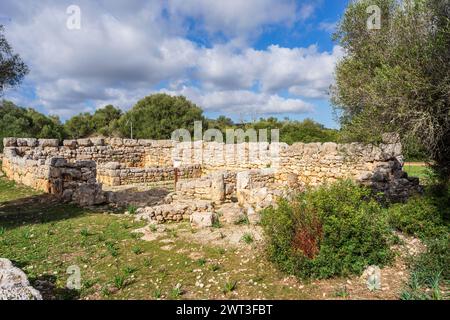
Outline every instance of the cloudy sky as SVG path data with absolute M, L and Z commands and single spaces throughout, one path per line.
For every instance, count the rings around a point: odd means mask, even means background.
M 136 0 L 68 1 L 1 0 L 0 5 L 0 24 L 4 24 L 7 39 L 28 65 L 31 71 L 21 86 L 6 92 L 5 98 L 24 106 L 34 107 L 47 114 L 57 114 L 63 119 L 80 112 L 94 110 L 109 103 L 127 110 L 141 98 L 155 92 L 184 95 L 203 108 L 207 116 L 227 115 L 236 120 L 272 115 L 297 119 L 309 117 L 335 128 L 327 91 L 332 82 L 334 65 L 342 55 L 342 49 L 331 41 L 331 34 L 347 3 L 343 0 L 168 0 L 140 1 Z M 73 12 L 66 11 L 71 4 L 80 7 L 80 29 L 73 28 Z

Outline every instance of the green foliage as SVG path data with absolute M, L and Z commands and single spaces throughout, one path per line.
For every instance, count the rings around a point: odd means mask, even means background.
M 4 27 L 0 25 L 0 89 L 0 96 L 2 96 L 5 89 L 11 87 L 18 85 L 29 71 L 28 67 L 25 64 L 21 59 L 19 55 L 14 53 L 12 48 L 4 36 Z
M 132 252 L 137 255 L 139 255 L 143 253 L 143 251 L 141 247 L 137 246 L 133 246 L 132 248 Z
M 132 215 L 136 214 L 138 208 L 134 205 L 128 205 L 127 209 L 128 213 Z
M 241 239 L 244 243 L 249 244 L 253 243 L 254 241 L 253 235 L 250 233 L 245 233 L 242 237 Z
M 329 129 L 311 119 L 306 119 L 302 121 L 285 119 L 281 121 L 274 117 L 270 117 L 266 119 L 262 118 L 255 122 L 242 124 L 244 130 L 255 129 L 258 134 L 260 129 L 278 129 L 280 132 L 280 141 L 290 144 L 297 142 L 309 143 L 312 142 L 329 142 L 338 141 L 339 133 L 337 130 Z M 267 139 L 271 141 L 270 131 L 268 133 Z M 235 124 L 234 128 L 241 127 L 236 125 Z
M 3 100 L 0 104 L 0 152 L 3 148 L 3 137 L 24 137 L 47 138 L 54 138 L 61 139 L 65 137 L 65 132 L 63 126 L 60 122 L 59 118 L 55 116 L 46 116 L 32 109 L 27 109 L 17 106 L 11 102 Z
M 119 127 L 119 120 L 122 115 L 122 111 L 119 109 L 111 105 L 106 106 L 96 110 L 92 115 L 87 112 L 78 114 L 67 120 L 64 126 L 69 137 L 74 139 L 83 138 L 93 135 L 98 135 L 108 137 L 118 135 Z
M 108 251 L 112 257 L 117 257 L 119 254 L 118 250 L 115 244 L 111 242 L 106 242 L 105 245 Z
M 155 289 L 153 293 L 153 298 L 158 299 L 160 299 L 162 295 L 162 290 L 158 288 L 159 289 Z
M 173 299 L 176 299 L 180 297 L 183 293 L 183 291 L 179 283 L 178 285 L 171 289 L 170 293 L 170 297 Z
M 92 114 L 85 112 L 87 113 L 81 113 L 73 117 L 66 121 L 65 125 L 64 125 L 67 133 L 70 138 L 75 139 L 86 137 L 94 133 L 94 129 L 92 121 Z
M 308 191 L 300 195 L 291 203 L 285 200 L 281 200 L 276 209 L 272 208 L 266 209 L 262 215 L 262 224 L 266 237 L 268 254 L 271 260 L 278 265 L 281 270 L 302 278 L 326 278 L 338 275 L 360 274 L 367 265 L 384 265 L 391 261 L 392 253 L 389 248 L 391 238 L 390 229 L 387 222 L 386 211 L 374 200 L 370 196 L 370 190 L 356 185 L 348 181 L 341 181 L 331 185 Z M 311 225 L 314 232 L 305 234 L 305 230 L 310 230 Z
M 448 96 L 450 88 L 450 35 L 449 2 L 445 0 L 416 0 L 408 1 L 386 0 L 362 0 L 350 2 L 343 17 L 338 26 L 335 39 L 345 50 L 346 55 L 338 64 L 336 70 L 336 84 L 332 90 L 332 99 L 341 122 L 343 139 L 371 142 L 379 141 L 381 132 L 391 131 L 400 132 L 408 157 L 414 158 L 428 158 L 433 160 L 439 170 L 441 178 L 447 182 L 450 176 L 450 106 Z M 381 30 L 368 30 L 366 24 L 368 17 L 366 10 L 369 5 L 377 5 L 381 10 Z
M 424 239 L 424 238 L 437 237 L 448 232 L 448 229 L 444 226 L 444 222 L 442 214 L 439 209 L 438 204 L 442 198 L 437 199 L 430 197 L 416 197 L 403 204 L 400 203 L 392 205 L 389 209 L 388 215 L 390 224 L 397 229 L 407 234 L 414 235 Z
M 106 137 L 114 136 L 118 130 L 118 122 L 122 114 L 121 110 L 111 105 L 108 105 L 104 107 L 96 110 L 91 119 L 93 129 L 96 133 Z
M 121 289 L 125 288 L 127 284 L 126 277 L 123 275 L 116 275 L 113 280 L 114 284 L 115 287 L 120 290 Z
M 199 258 L 196 262 L 200 267 L 201 265 L 201 267 L 205 265 L 207 261 L 205 258 Z
M 174 130 L 183 128 L 188 130 L 193 134 L 193 129 L 194 121 L 204 121 L 203 112 L 200 108 L 182 96 L 175 97 L 165 94 L 155 94 L 146 97 L 137 102 L 138 103 L 119 120 L 119 130 L 124 137 L 130 137 L 131 122 L 133 126 L 133 138 L 160 139 L 169 139 Z
M 228 281 L 224 284 L 223 293 L 226 293 L 224 294 L 234 291 L 237 287 L 237 281 Z
M 302 121 L 289 121 L 285 122 L 281 128 L 280 133 L 280 140 L 289 144 L 292 144 L 296 142 L 310 143 L 311 142 L 333 142 L 337 141 L 338 137 L 338 131 L 331 129 L 327 129 L 322 125 L 310 119 L 306 119 Z
M 221 130 L 223 133 L 227 129 L 235 127 L 233 120 L 225 116 L 221 115 L 216 119 L 207 119 L 207 124 L 208 128 L 212 128 Z

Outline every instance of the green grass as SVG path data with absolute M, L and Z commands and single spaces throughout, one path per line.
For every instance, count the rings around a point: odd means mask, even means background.
M 430 169 L 426 166 L 409 165 L 405 165 L 403 169 L 404 169 L 405 172 L 407 172 L 408 176 L 412 177 L 416 177 L 420 179 L 421 181 L 425 181 L 428 180 L 429 176 L 429 173 Z
M 245 233 L 242 237 L 241 239 L 244 243 L 249 244 L 253 243 L 254 242 L 253 235 L 249 233 Z
M 162 236 L 156 241 L 143 241 L 132 231 L 144 226 L 144 222 L 135 222 L 133 216 L 105 214 L 104 209 L 97 211 L 69 205 L 60 205 L 45 201 L 26 201 L 31 198 L 39 200 L 41 196 L 34 190 L 0 179 L 0 256 L 11 260 L 27 274 L 32 285 L 38 280 L 48 280 L 54 287 L 50 293 L 58 299 L 283 299 L 322 299 L 323 292 L 314 284 L 302 283 L 302 288 L 285 284 L 286 274 L 279 271 L 268 261 L 262 249 L 255 242 L 251 248 L 243 243 L 238 247 L 221 247 L 214 243 L 202 244 L 186 240 L 183 235 L 191 233 L 189 223 L 168 224 L 168 232 L 158 231 L 155 226 L 152 231 Z M 65 289 L 68 278 L 67 268 L 74 265 L 80 266 L 82 286 L 80 290 Z M 336 295 L 342 298 L 347 293 L 337 288 Z M 417 291 L 410 290 L 401 297 L 405 299 Z M 415 270 L 420 281 L 421 273 L 424 268 Z M 171 250 L 164 249 L 170 239 Z M 436 279 L 429 278 L 430 288 Z M 198 280 L 204 283 L 203 288 L 197 285 Z M 435 289 L 435 296 L 444 293 Z M 427 265 L 427 259 L 419 265 Z
M 41 194 L 39 192 L 34 190 L 28 187 L 21 185 L 16 184 L 14 181 L 9 181 L 4 178 L 0 178 L 0 203 L 7 201 L 13 201 L 22 198 Z
M 104 208 L 100 211 L 85 209 L 70 205 L 61 205 L 48 202 L 26 201 L 31 197 L 41 197 L 38 193 L 26 187 L 20 186 L 0 178 L 0 247 L 1 257 L 9 259 L 26 273 L 33 285 L 38 280 L 48 280 L 54 287 L 50 294 L 58 299 L 224 299 L 228 297 L 247 299 L 261 298 L 268 299 L 283 298 L 292 299 L 307 298 L 308 294 L 295 288 L 287 288 L 281 283 L 285 275 L 279 272 L 267 261 L 261 252 L 248 252 L 248 249 L 224 249 L 213 244 L 207 245 L 186 241 L 180 236 L 174 236 L 182 232 L 190 233 L 188 223 L 170 224 L 170 232 L 161 232 L 162 238 L 155 241 L 143 241 L 132 231 L 145 226 L 143 222 L 135 222 L 133 216 L 104 214 Z M 68 278 L 67 268 L 73 265 L 80 266 L 82 289 L 73 291 L 65 289 Z M 262 271 L 266 286 L 249 284 L 249 280 L 259 276 Z M 199 268 L 205 285 L 213 283 L 208 289 L 196 286 Z M 229 276 L 240 284 L 238 288 L 234 282 L 224 286 L 222 279 Z M 161 249 L 166 245 L 162 241 L 170 239 L 174 243 L 171 250 Z M 249 262 L 242 265 L 242 254 L 251 258 Z M 194 258 L 189 255 L 198 254 L 205 258 Z

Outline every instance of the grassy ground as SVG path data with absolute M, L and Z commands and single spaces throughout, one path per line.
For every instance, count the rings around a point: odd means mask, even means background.
M 404 171 L 408 172 L 408 176 L 414 177 L 418 177 L 422 183 L 428 180 L 429 176 L 429 170 L 430 170 L 427 166 L 421 165 L 414 165 L 413 163 L 409 163 L 404 166 Z
M 24 186 L 18 185 L 15 182 L 0 178 L 0 203 L 2 202 L 14 200 L 29 196 L 38 194 L 38 192 Z M 1 163 L 0 161 L 0 165 L 1 167 Z
M 101 212 L 85 210 L 72 206 L 53 204 L 43 205 L 37 194 L 30 189 L 7 182 L 0 177 L 0 192 L 2 199 L 0 206 L 0 256 L 11 260 L 25 271 L 34 285 L 45 284 L 46 298 L 117 299 L 196 298 L 305 298 L 309 296 L 295 288 L 279 284 L 285 278 L 265 263 L 258 253 L 259 249 L 255 248 L 252 256 L 247 255 L 252 244 L 239 248 L 225 248 L 189 243 L 177 238 L 177 231 L 190 228 L 187 224 L 169 225 L 157 241 L 142 241 L 133 230 L 144 225 L 134 222 L 131 216 L 105 214 Z M 81 270 L 82 289 L 78 291 L 64 289 L 69 275 L 65 272 L 70 265 L 77 265 Z M 28 196 L 24 206 L 16 199 L 20 197 Z M 5 200 L 17 200 L 10 202 Z
M 133 230 L 143 227 L 144 223 L 136 223 L 132 216 L 111 214 L 104 209 L 89 210 L 67 205 L 60 205 L 26 187 L 18 186 L 0 177 L 0 257 L 10 259 L 28 275 L 32 284 L 37 287 L 49 299 L 252 299 L 360 299 L 395 299 L 399 297 L 406 271 L 393 267 L 384 271 L 385 278 L 383 291 L 369 292 L 365 286 L 365 281 L 355 277 L 304 283 L 280 273 L 266 259 L 260 244 L 247 235 L 239 246 L 226 246 L 188 241 L 186 237 L 196 232 L 187 223 L 171 224 L 154 231 L 159 235 L 152 241 L 145 241 Z M 68 266 L 77 265 L 81 271 L 81 290 L 66 290 Z

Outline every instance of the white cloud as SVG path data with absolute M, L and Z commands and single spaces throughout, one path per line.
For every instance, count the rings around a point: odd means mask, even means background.
M 172 15 L 186 17 L 194 18 L 201 21 L 204 28 L 210 33 L 220 32 L 233 37 L 251 34 L 255 32 L 259 32 L 263 26 L 280 23 L 285 24 L 290 24 L 294 22 L 299 18 L 297 14 L 297 3 L 293 0 L 232 0 L 222 1 L 200 0 L 168 0 L 168 10 Z
M 301 98 L 324 98 L 332 79 L 333 68 L 342 51 L 338 46 L 331 52 L 320 52 L 316 46 L 304 48 L 284 48 L 273 44 L 264 50 L 256 50 L 238 38 L 231 38 L 204 48 L 188 38 L 185 18 L 201 19 L 203 28 L 209 32 L 225 32 L 231 35 L 238 33 L 252 34 L 267 25 L 292 23 L 299 19 L 307 19 L 313 12 L 314 7 L 300 6 L 294 1 L 253 0 L 249 1 L 209 1 L 203 0 L 158 2 L 122 1 L 80 1 L 82 20 L 82 30 L 67 30 L 66 25 L 66 6 L 49 1 L 16 3 L 11 0 L 0 3 L 0 11 L 15 18 L 7 26 L 6 35 L 16 51 L 22 56 L 31 69 L 26 83 L 31 83 L 37 96 L 31 105 L 40 104 L 50 113 L 65 117 L 111 103 L 126 109 L 130 107 L 139 99 L 162 88 L 172 94 L 184 94 L 205 109 L 224 112 L 262 113 L 307 112 L 313 107 Z M 28 91 L 21 99 L 29 105 L 30 99 Z M 17 101 L 20 97 L 15 90 L 11 96 Z M 284 97 L 289 92 L 292 97 Z
M 299 16 L 301 20 L 305 20 L 311 17 L 313 14 L 315 10 L 315 6 L 311 3 L 307 3 L 302 5 L 299 11 Z
M 312 105 L 300 99 L 285 98 L 276 94 L 258 93 L 247 90 L 230 90 L 207 92 L 202 92 L 197 88 L 184 86 L 180 89 L 175 91 L 171 90 L 160 90 L 163 92 L 173 95 L 183 95 L 187 97 L 197 104 L 203 106 L 206 110 L 218 112 L 225 114 L 229 112 L 245 115 L 260 114 L 301 113 L 309 112 L 313 110 Z
M 326 31 L 324 32 L 332 33 L 336 30 L 337 22 L 328 22 L 324 21 L 320 23 L 319 24 L 319 30 Z

